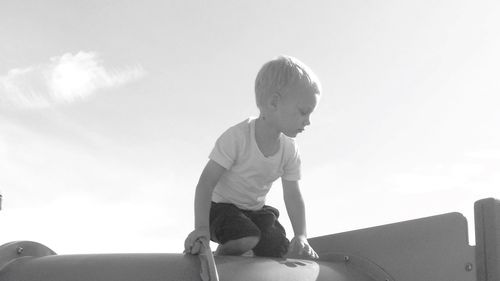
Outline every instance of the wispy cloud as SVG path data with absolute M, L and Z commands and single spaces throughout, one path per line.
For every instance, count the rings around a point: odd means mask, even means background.
M 138 79 L 145 75 L 144 69 L 140 66 L 132 66 L 109 69 L 105 68 L 102 61 L 95 52 L 84 52 L 82 51 L 75 54 L 67 53 L 60 56 L 50 58 L 49 62 L 45 64 L 13 69 L 9 70 L 7 74 L 0 76 L 0 105 L 15 106 L 25 108 L 40 108 L 47 107 L 59 104 L 70 103 L 88 98 L 101 89 L 116 87 Z

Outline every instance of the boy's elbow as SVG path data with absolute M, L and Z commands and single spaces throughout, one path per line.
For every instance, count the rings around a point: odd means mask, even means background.
M 209 191 L 210 193 L 214 190 L 217 183 L 217 181 L 215 181 L 208 177 L 203 177 L 203 175 L 202 175 L 199 180 L 196 188 L 198 189 L 196 190 L 202 190 Z

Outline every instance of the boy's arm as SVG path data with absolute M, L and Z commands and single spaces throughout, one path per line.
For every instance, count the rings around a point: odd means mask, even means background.
M 294 232 L 294 237 L 291 242 L 288 254 L 291 255 L 297 255 L 299 256 L 304 255 L 311 258 L 319 258 L 316 253 L 308 243 L 307 239 L 307 235 L 305 213 L 305 207 L 299 186 L 298 181 L 289 181 L 282 179 L 283 190 L 283 194 L 286 207 Z
M 222 166 L 213 160 L 209 160 L 202 173 L 196 188 L 195 199 L 195 230 L 189 234 L 185 241 L 185 253 L 198 254 L 200 251 L 201 243 L 199 243 L 199 238 L 205 238 L 210 242 L 209 218 L 211 203 L 211 199 L 213 191 L 221 176 L 227 170 Z

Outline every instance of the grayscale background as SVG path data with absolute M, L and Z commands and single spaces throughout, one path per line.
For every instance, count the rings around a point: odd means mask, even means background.
M 194 226 L 193 207 L 195 185 L 216 139 L 226 128 L 258 113 L 254 99 L 253 84 L 256 73 L 263 63 L 280 54 L 295 56 L 311 67 L 323 83 L 321 101 L 307 130 L 297 138 L 302 153 L 303 167 L 302 191 L 306 202 L 308 232 L 311 237 L 456 211 L 473 220 L 473 202 L 484 197 L 500 197 L 500 2 L 455 0 L 427 1 L 386 0 L 282 1 L 228 1 L 0 0 L 0 191 L 4 199 L 0 219 L 0 244 L 18 240 L 33 240 L 48 246 L 59 254 L 125 252 L 182 252 L 184 239 Z M 276 182 L 267 203 L 285 212 L 280 183 Z M 282 215 L 282 221 L 289 234 L 293 233 L 287 215 Z

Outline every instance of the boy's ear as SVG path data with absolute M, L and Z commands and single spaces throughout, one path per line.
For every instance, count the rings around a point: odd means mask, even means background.
M 280 96 L 277 92 L 273 93 L 268 101 L 269 101 L 269 105 L 271 109 L 277 109 L 280 98 Z

